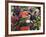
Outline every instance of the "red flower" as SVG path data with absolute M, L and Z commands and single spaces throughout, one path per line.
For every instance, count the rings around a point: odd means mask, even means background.
M 25 27 L 21 27 L 20 30 L 30 30 L 30 27 L 28 26 L 23 26 Z
M 16 19 L 15 16 L 11 16 L 11 23 L 15 24 Z
M 25 18 L 28 14 L 28 12 L 24 11 L 25 12 L 20 12 L 20 16 L 19 14 L 20 17 Z
M 21 28 L 18 26 L 16 26 L 16 29 L 19 30 Z

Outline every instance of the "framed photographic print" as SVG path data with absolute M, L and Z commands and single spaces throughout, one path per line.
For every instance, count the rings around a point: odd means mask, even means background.
M 14 36 L 23 35 L 31 35 L 44 34 L 45 32 L 45 6 L 44 8 L 45 4 L 42 2 L 24 2 L 20 1 L 22 2 L 18 1 L 9 1 L 7 2 L 6 3 L 6 7 L 4 8 L 6 8 L 5 12 L 6 10 L 5 15 L 5 19 L 6 17 L 5 24 L 5 28 L 6 32 L 5 30 L 6 35 L 16 35 Z

